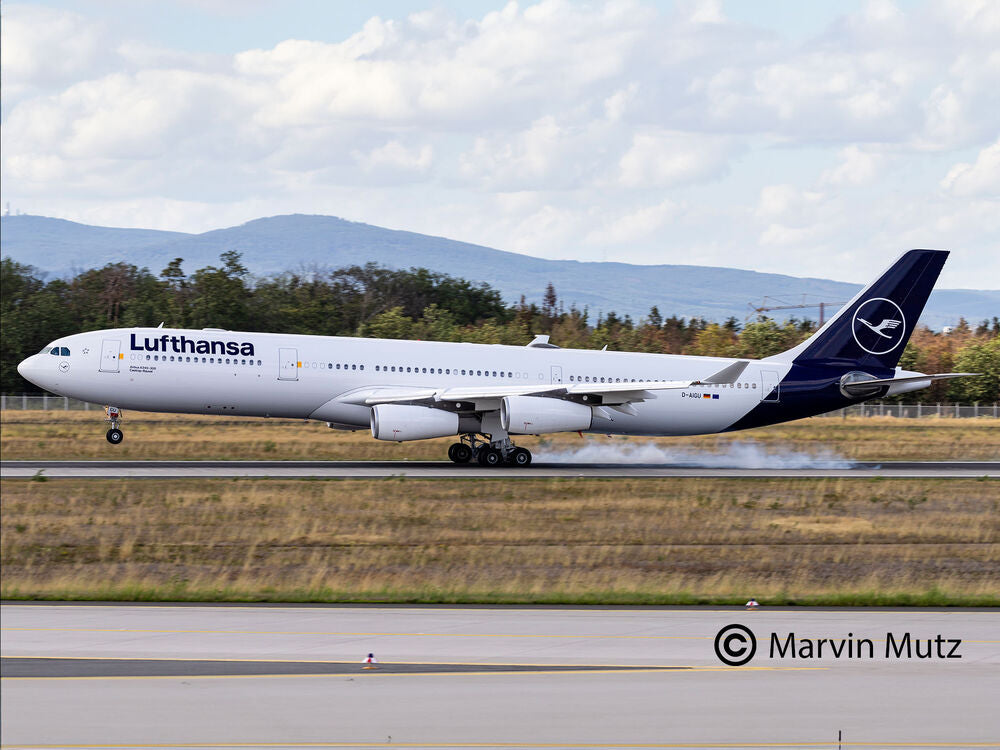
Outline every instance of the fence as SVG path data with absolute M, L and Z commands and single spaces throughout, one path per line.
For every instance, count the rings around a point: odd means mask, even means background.
M 0 410 L 80 410 L 87 411 L 91 410 L 104 411 L 104 406 L 90 403 L 66 397 L 47 394 L 36 395 L 20 394 L 0 394 Z
M 971 405 L 953 404 L 911 404 L 876 402 L 869 402 L 855 405 L 821 415 L 825 417 L 843 417 L 850 416 L 873 417 L 880 416 L 906 418 L 915 418 L 931 416 L 946 418 L 957 418 L 1000 417 L 1000 403 L 985 404 L 977 403 Z M 103 411 L 103 406 L 65 397 L 46 394 L 39 395 L 17 394 L 0 394 L 0 410 L 92 410 Z
M 946 418 L 957 418 L 1000 417 L 1000 403 L 987 404 L 975 403 L 971 405 L 938 403 L 934 404 L 911 404 L 876 402 L 866 402 L 824 414 L 819 416 L 826 417 L 847 417 L 845 416 L 916 418 L 931 416 Z

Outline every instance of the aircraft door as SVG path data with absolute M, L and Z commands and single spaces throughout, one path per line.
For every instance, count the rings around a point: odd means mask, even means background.
M 550 372 L 551 378 L 551 383 L 555 384 L 564 382 L 563 381 L 562 367 L 553 365 Z
M 761 399 L 764 402 L 778 402 L 780 399 L 780 380 L 776 371 L 764 370 L 761 373 L 762 386 Z
M 102 345 L 102 351 L 99 370 L 102 372 L 119 372 L 119 365 L 121 357 L 121 344 L 120 340 L 114 339 L 104 339 Z
M 298 380 L 298 370 L 297 349 L 293 348 L 279 348 L 279 369 L 278 380 Z

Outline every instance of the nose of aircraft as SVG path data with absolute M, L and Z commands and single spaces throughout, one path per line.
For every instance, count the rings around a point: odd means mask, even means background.
M 32 355 L 19 363 L 17 367 L 17 372 L 26 380 L 36 385 L 40 385 L 36 381 L 36 372 L 38 368 L 38 355 Z

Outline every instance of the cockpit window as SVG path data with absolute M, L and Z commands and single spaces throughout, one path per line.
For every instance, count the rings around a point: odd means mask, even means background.
M 68 347 L 62 347 L 61 346 L 60 351 L 61 356 L 68 356 L 70 355 L 70 351 Z
M 58 347 L 52 347 L 50 351 L 50 354 L 54 356 L 59 356 L 60 352 L 60 348 Z

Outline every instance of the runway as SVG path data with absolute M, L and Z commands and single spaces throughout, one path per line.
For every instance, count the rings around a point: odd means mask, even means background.
M 683 608 L 557 608 L 5 604 L 1 609 L 3 747 L 419 747 L 424 748 L 837 747 L 838 730 L 844 747 L 1000 747 L 1000 718 L 993 703 L 1000 690 L 1000 612 L 992 610 L 767 609 L 760 610 Z M 794 633 L 800 639 L 869 638 L 873 643 L 873 658 L 775 657 L 767 647 L 769 635 Z M 747 625 L 760 646 L 746 667 L 726 667 L 715 653 L 716 634 L 727 624 Z M 887 635 L 924 641 L 938 637 L 959 641 L 957 658 L 885 658 Z M 380 670 L 364 670 L 361 661 L 371 651 L 380 659 Z
M 405 476 L 415 478 L 469 478 L 492 477 L 514 478 L 583 477 L 599 478 L 652 477 L 807 478 L 831 477 L 881 478 L 957 478 L 1000 477 L 1000 462 L 981 461 L 955 462 L 934 461 L 856 462 L 849 468 L 824 466 L 822 460 L 809 468 L 776 468 L 702 467 L 686 465 L 534 463 L 526 468 L 503 467 L 486 468 L 475 465 L 455 465 L 450 462 L 386 461 L 2 461 L 0 465 L 0 478 L 31 477 L 40 472 L 49 478 L 265 478 L 377 478 Z

